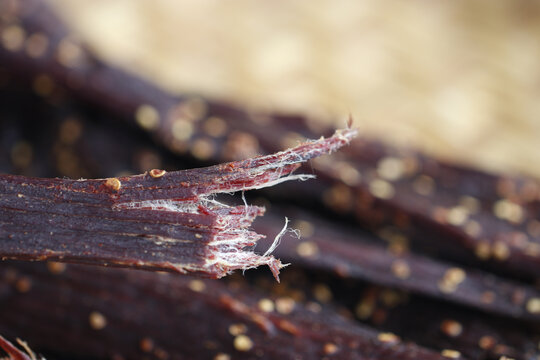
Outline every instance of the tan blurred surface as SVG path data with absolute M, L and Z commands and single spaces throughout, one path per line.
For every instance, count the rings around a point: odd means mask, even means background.
M 284 111 L 296 111 L 337 120 L 342 126 L 349 111 L 364 131 L 398 144 L 409 143 L 430 153 L 496 170 L 521 172 L 540 176 L 540 33 L 540 2 L 523 0 L 497 1 L 293 1 L 204 0 L 198 1 L 134 0 L 52 0 L 66 20 L 102 57 L 151 79 L 174 92 L 193 92 L 252 106 Z

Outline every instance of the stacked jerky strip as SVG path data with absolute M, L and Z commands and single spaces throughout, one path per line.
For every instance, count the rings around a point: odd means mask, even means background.
M 532 279 L 540 276 L 540 224 L 539 185 L 534 180 L 498 177 L 452 165 L 446 165 L 410 152 L 392 149 L 368 140 L 358 140 L 350 150 L 338 160 L 321 160 L 313 165 L 321 182 L 307 186 L 291 185 L 291 189 L 303 199 L 320 199 L 338 211 L 354 213 L 362 223 L 385 233 L 397 233 L 406 237 L 417 247 L 450 259 L 501 272 Z M 2 27 L 13 39 L 4 43 L 0 51 L 0 61 L 22 77 L 31 76 L 38 85 L 45 81 L 65 87 L 72 94 L 133 121 L 153 134 L 155 139 L 176 153 L 188 152 L 199 160 L 216 162 L 247 157 L 260 153 L 274 152 L 297 140 L 320 135 L 323 127 L 309 119 L 256 114 L 216 102 L 208 102 L 198 98 L 174 97 L 145 82 L 100 62 L 80 44 L 74 41 L 42 1 L 30 0 L 13 7 L 3 7 Z M 36 52 L 36 43 L 44 45 Z
M 539 352 L 537 344 L 540 338 L 537 326 L 495 316 L 483 316 L 477 312 L 413 296 L 393 296 L 390 290 L 368 288 L 355 308 L 357 316 L 367 323 L 385 331 L 390 331 L 399 334 L 404 334 L 404 338 L 425 346 L 439 348 L 451 348 L 460 351 L 464 356 L 474 359 L 492 359 L 497 360 L 504 356 L 510 358 L 528 360 L 537 359 Z
M 371 235 L 352 231 L 296 209 L 281 209 L 273 206 L 269 214 L 255 222 L 255 229 L 262 234 L 269 234 L 282 222 L 282 218 L 275 214 L 286 214 L 297 221 L 291 226 L 297 225 L 304 234 L 299 238 L 292 236 L 284 237 L 274 253 L 287 262 L 312 269 L 332 272 L 344 278 L 358 279 L 389 287 L 393 287 L 477 309 L 487 313 L 519 319 L 525 322 L 540 323 L 539 313 L 531 313 L 528 309 L 533 308 L 540 299 L 540 291 L 531 286 L 496 276 L 480 270 L 433 259 L 412 253 L 395 254 L 387 250 Z M 267 248 L 269 245 L 267 240 L 260 243 L 261 248 Z
M 246 273 L 248 280 L 276 296 L 289 297 L 306 303 L 308 308 L 313 309 L 333 305 L 341 315 L 351 318 L 355 316 L 359 320 L 382 331 L 397 334 L 403 339 L 436 349 L 453 349 L 472 359 L 498 359 L 503 356 L 518 359 L 536 359 L 539 353 L 537 346 L 540 335 L 537 325 L 494 315 L 486 316 L 480 312 L 440 301 L 436 301 L 397 290 L 375 286 L 350 278 L 311 271 L 307 272 L 299 267 L 287 269 L 279 286 L 271 282 L 259 272 Z M 234 276 L 226 280 L 234 280 Z
M 392 359 L 445 359 L 441 355 L 373 331 L 346 321 L 330 312 L 313 313 L 301 305 L 289 299 L 270 299 L 242 288 L 231 288 L 221 282 L 197 280 L 154 273 L 69 265 L 65 268 L 57 263 L 49 265 L 49 270 L 42 264 L 14 264 L 4 263 L 1 268 L 2 285 L 0 298 L 1 332 L 13 336 L 14 329 L 38 351 L 54 350 L 68 357 L 83 353 L 96 358 L 147 358 L 166 359 L 208 358 L 222 359 L 282 358 L 297 354 L 303 358 Z M 62 338 L 61 346 L 53 345 Z

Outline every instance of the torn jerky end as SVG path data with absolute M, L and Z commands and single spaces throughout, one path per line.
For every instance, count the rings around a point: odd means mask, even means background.
M 297 168 L 297 164 L 327 153 L 330 153 L 347 144 L 357 135 L 357 129 L 337 130 L 333 136 L 326 139 L 322 137 L 318 140 L 309 141 L 294 148 L 283 151 L 279 153 L 233 163 L 225 164 L 225 168 L 238 170 L 247 166 L 247 172 L 244 176 L 246 181 L 249 176 L 258 177 L 258 181 L 253 182 L 247 186 L 241 184 L 241 180 L 235 188 L 223 189 L 219 192 L 246 190 L 272 186 L 281 182 L 296 179 L 304 180 L 311 177 L 307 175 L 289 175 Z M 219 253 L 218 248 L 213 251 L 213 256 L 206 261 L 207 266 L 215 266 L 220 268 L 218 272 L 225 276 L 235 269 L 247 270 L 262 265 L 268 265 L 278 283 L 279 281 L 279 270 L 290 264 L 282 264 L 280 260 L 270 255 L 287 229 L 288 219 L 285 219 L 285 226 L 276 236 L 270 248 L 262 255 L 258 255 L 252 252 L 241 251 L 246 245 L 238 245 L 233 253 Z M 248 245 L 253 245 L 264 236 L 252 232 L 252 243 Z M 260 208 L 260 212 L 249 219 L 248 227 L 257 215 L 262 215 L 264 208 Z M 243 239 L 237 243 L 245 244 L 247 239 Z M 270 172 L 270 176 L 265 176 L 265 172 Z M 246 231 L 241 237 L 250 233 Z

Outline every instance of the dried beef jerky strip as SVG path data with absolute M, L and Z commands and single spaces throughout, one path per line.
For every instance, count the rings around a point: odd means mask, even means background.
M 266 298 L 243 287 L 227 287 L 223 282 L 196 280 L 164 274 L 68 265 L 50 264 L 50 274 L 42 264 L 25 263 L 16 265 L 3 263 L 0 272 L 2 279 L 0 303 L 0 331 L 7 335 L 16 332 L 29 341 L 35 349 L 44 353 L 53 352 L 70 356 L 83 355 L 101 358 L 121 357 L 127 359 L 144 357 L 176 359 L 193 358 L 221 358 L 250 359 L 256 357 L 271 359 L 286 358 L 293 354 L 302 354 L 305 358 L 374 359 L 445 359 L 442 355 L 402 341 L 387 334 L 381 334 L 343 319 L 330 311 L 313 312 L 289 298 Z
M 360 300 L 356 305 L 354 311 L 360 320 L 385 331 L 391 331 L 407 339 L 422 345 L 437 349 L 450 348 L 458 350 L 466 357 L 477 359 L 498 359 L 502 356 L 517 359 L 530 360 L 537 359 L 539 352 L 537 345 L 540 338 L 539 327 L 495 316 L 486 316 L 476 312 L 427 299 L 415 296 L 411 296 L 388 289 L 371 287 L 366 287 Z
M 294 209 L 284 210 L 273 206 L 270 213 L 255 222 L 254 227 L 260 234 L 271 234 L 273 229 L 278 228 L 284 213 L 296 221 L 292 227 L 298 226 L 305 233 L 301 238 L 285 237 L 273 253 L 283 260 L 308 269 L 321 270 L 333 272 L 345 278 L 358 279 L 385 286 L 395 287 L 431 297 L 475 308 L 488 313 L 511 317 L 532 322 L 540 322 L 540 292 L 533 287 L 515 282 L 481 271 L 411 253 L 395 254 L 381 246 L 373 236 L 360 231 L 337 226 L 322 219 Z M 259 244 L 263 249 L 268 247 L 267 240 Z
M 248 229 L 255 217 L 264 213 L 264 208 L 253 206 L 228 206 L 213 199 L 212 195 L 260 188 L 293 179 L 307 179 L 310 175 L 291 175 L 301 162 L 336 150 L 350 141 L 357 131 L 348 129 L 336 132 L 333 137 L 305 143 L 295 148 L 279 153 L 211 167 L 173 172 L 155 169 L 142 175 L 94 180 L 42 179 L 0 174 L 0 253 L 3 258 L 35 260 L 53 259 L 98 264 L 104 264 L 197 273 L 220 278 L 235 269 L 245 269 L 264 264 L 269 266 L 277 279 L 281 263 L 267 254 L 260 256 L 243 248 L 254 245 L 262 236 Z
M 481 266 L 485 262 L 490 268 L 531 278 L 537 276 L 539 269 L 540 240 L 538 228 L 539 213 L 533 210 L 538 202 L 538 182 L 528 179 L 498 177 L 457 166 L 448 165 L 414 154 L 383 147 L 370 142 L 360 141 L 355 143 L 357 161 L 353 163 L 356 169 L 363 174 L 362 183 L 357 186 L 355 195 L 359 200 L 354 209 L 358 218 L 373 227 L 383 230 L 390 226 L 414 242 L 435 250 L 449 258 L 457 259 Z

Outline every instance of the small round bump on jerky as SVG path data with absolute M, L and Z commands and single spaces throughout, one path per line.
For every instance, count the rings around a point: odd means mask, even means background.
M 396 335 L 392 333 L 380 333 L 377 338 L 378 338 L 378 340 L 384 343 L 395 343 L 400 341 L 400 338 Z
M 391 269 L 393 274 L 397 277 L 401 279 L 405 279 L 409 277 L 410 275 L 410 268 L 409 266 L 405 261 L 401 260 L 397 260 L 392 263 Z
M 231 360 L 231 356 L 225 353 L 217 353 L 213 360 Z
M 293 310 L 295 306 L 295 302 L 292 298 L 288 297 L 284 297 L 276 299 L 275 304 L 277 312 L 281 314 L 290 314 Z
M 536 314 L 540 313 L 540 298 L 532 298 L 527 301 L 526 308 L 529 313 Z
M 492 336 L 486 335 L 480 338 L 478 342 L 478 345 L 480 348 L 485 350 L 493 348 L 494 345 L 495 347 L 496 341 Z
M 445 349 L 441 351 L 441 355 L 448 358 L 456 359 L 461 357 L 461 353 L 458 351 L 449 349 Z
M 261 311 L 266 312 L 273 312 L 275 308 L 274 303 L 272 300 L 265 298 L 262 299 L 258 301 L 258 307 Z
M 139 126 L 146 130 L 155 130 L 159 125 L 160 120 L 160 116 L 157 110 L 153 107 L 149 105 L 145 104 L 137 108 L 135 112 L 135 120 Z
M 323 350 L 326 355 L 330 355 L 334 354 L 338 351 L 338 347 L 336 344 L 332 343 L 326 343 L 324 346 Z
M 248 329 L 246 325 L 244 324 L 239 323 L 237 324 L 231 324 L 228 329 L 229 333 L 234 336 L 237 336 L 246 333 Z
M 442 332 L 448 336 L 452 337 L 456 337 L 460 335 L 462 333 L 463 329 L 462 325 L 458 322 L 454 320 L 450 319 L 447 319 L 442 322 L 440 327 Z
M 115 178 L 110 178 L 106 180 L 105 185 L 109 188 L 114 191 L 119 191 L 121 187 L 121 183 L 119 179 Z
M 201 292 L 205 290 L 206 288 L 206 286 L 204 282 L 200 280 L 191 280 L 188 285 L 188 286 L 192 291 L 197 292 Z
M 154 344 L 153 340 L 147 337 L 146 337 L 142 339 L 139 344 L 140 348 L 143 352 L 151 352 L 154 348 Z
M 153 178 L 159 178 L 166 174 L 166 171 L 164 170 L 157 169 L 153 169 L 149 171 L 149 175 Z
M 251 350 L 253 346 L 253 342 L 248 336 L 244 335 L 239 335 L 234 338 L 234 348 L 239 351 L 247 351 Z
M 94 311 L 90 313 L 89 318 L 89 323 L 92 329 L 97 330 L 101 330 L 105 328 L 107 324 L 107 320 L 104 315 L 99 312 L 95 311 Z

